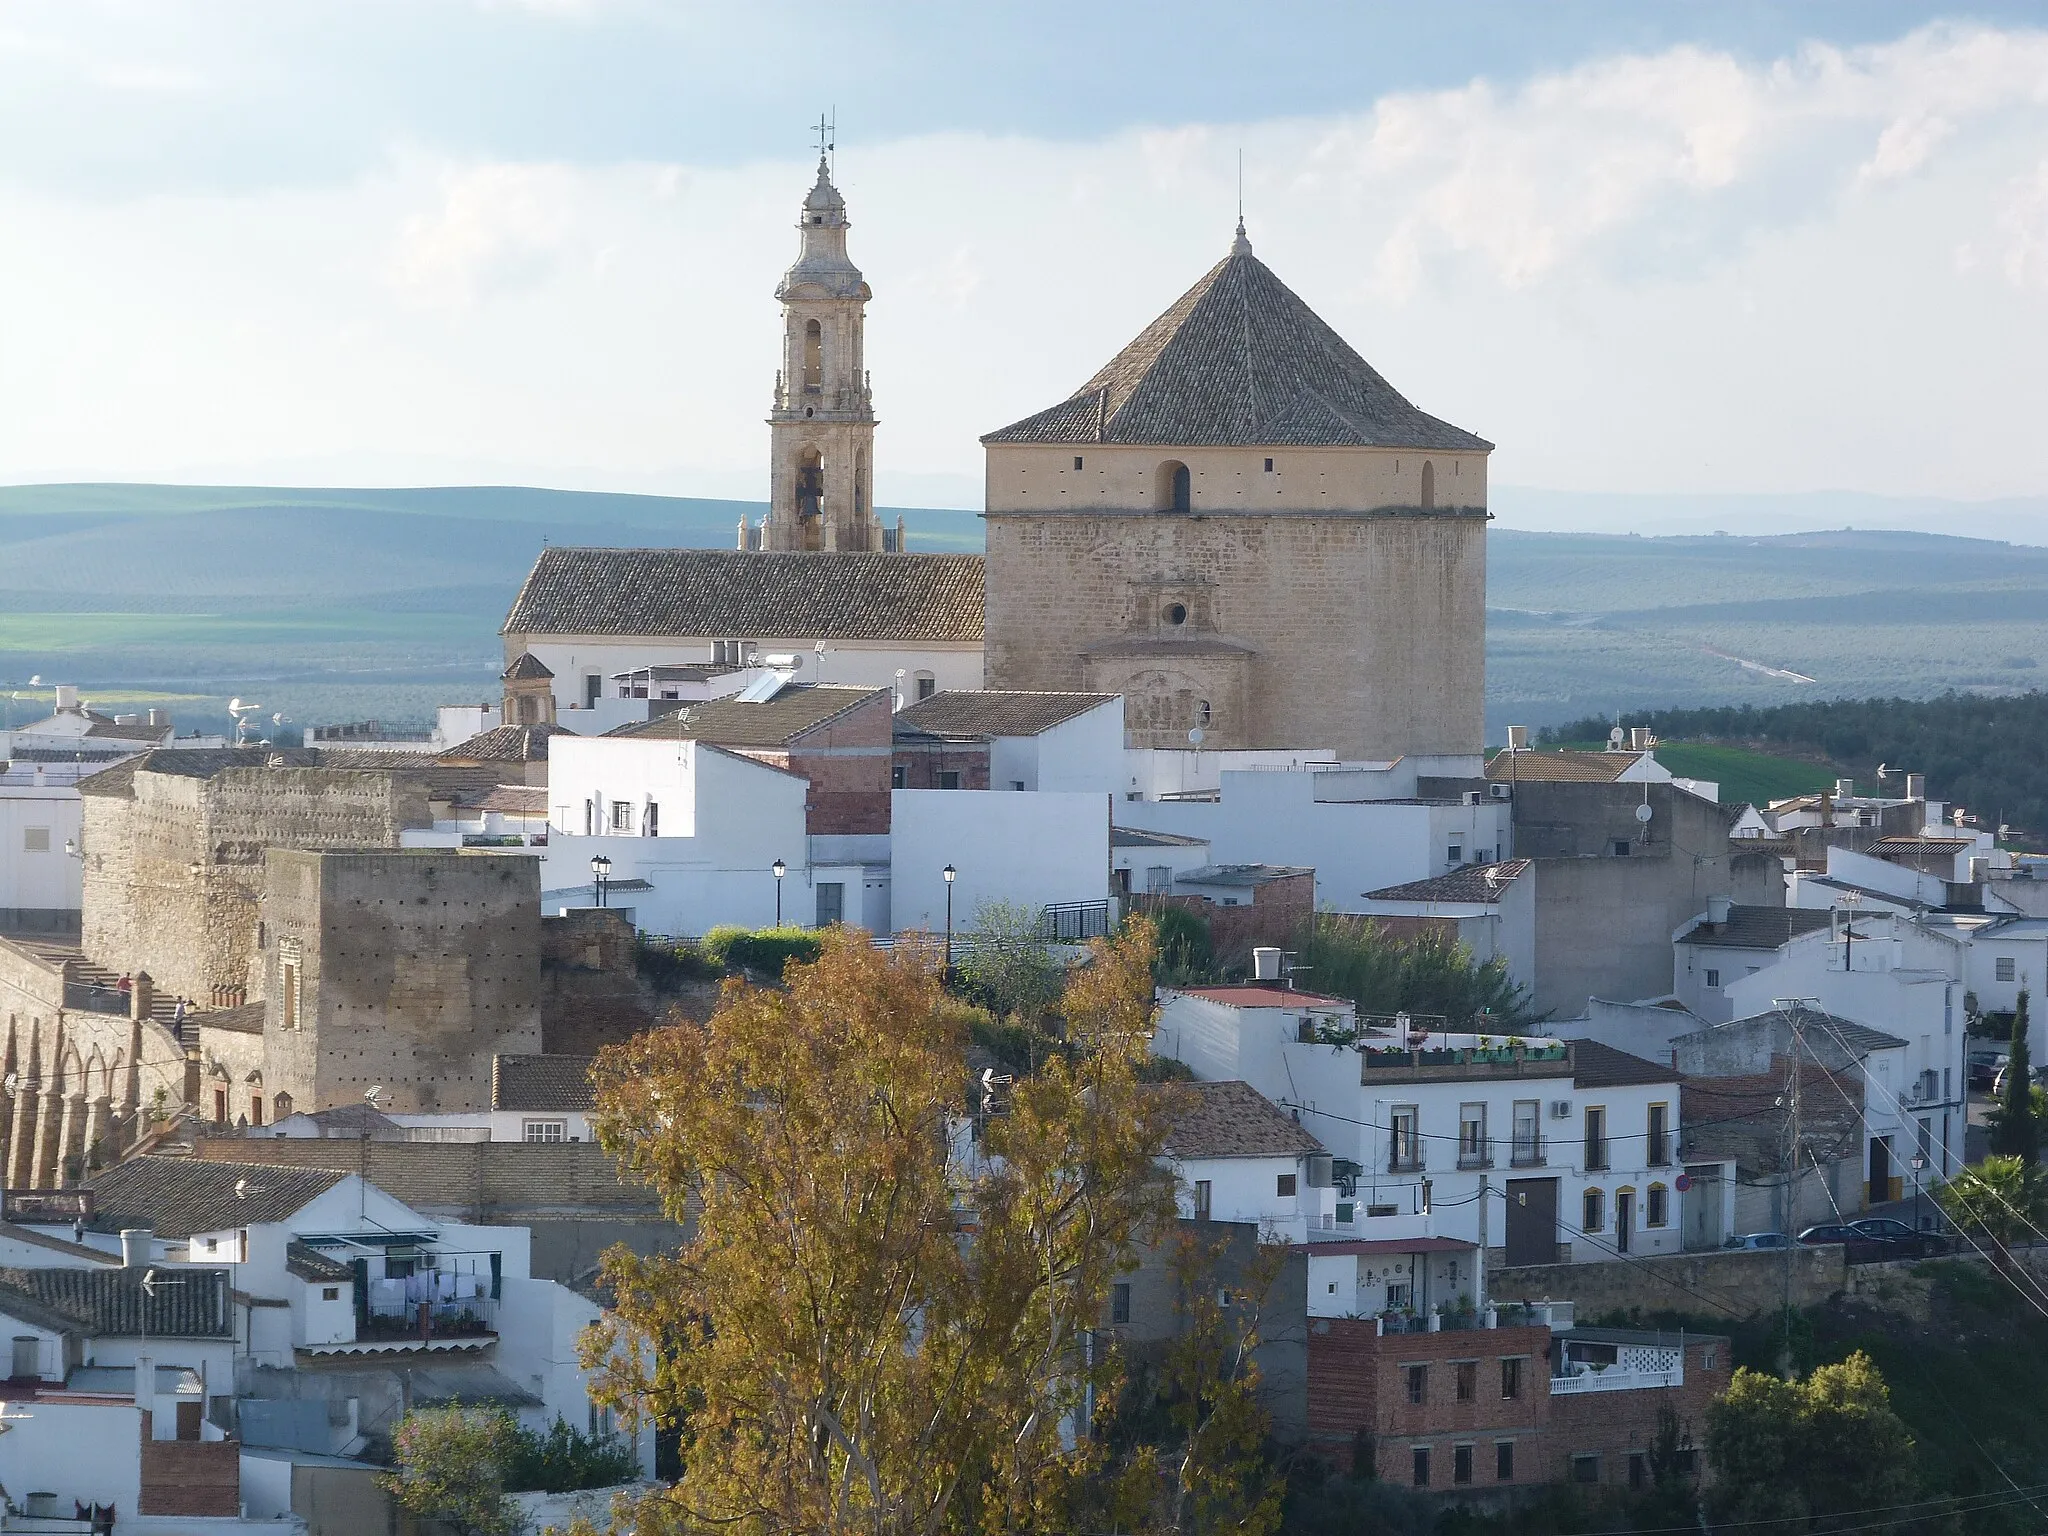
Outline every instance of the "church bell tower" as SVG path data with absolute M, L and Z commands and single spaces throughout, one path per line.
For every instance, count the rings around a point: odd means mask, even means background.
M 778 551 L 880 551 L 891 547 L 873 507 L 873 441 L 875 422 L 864 359 L 864 308 L 872 292 L 846 253 L 848 222 L 844 199 L 833 184 L 822 142 L 816 182 L 801 206 L 799 254 L 776 290 L 784 321 L 783 352 L 771 416 L 771 502 L 768 520 L 758 535 L 760 548 Z

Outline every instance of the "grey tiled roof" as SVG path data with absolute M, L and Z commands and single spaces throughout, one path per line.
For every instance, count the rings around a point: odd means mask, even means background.
M 945 737 L 1033 736 L 1111 702 L 1118 695 L 1094 693 L 1032 692 L 997 690 L 946 690 L 902 709 L 893 717 L 897 734 L 916 733 Z
M 438 760 L 444 762 L 530 762 L 548 760 L 548 738 L 557 735 L 573 734 L 558 725 L 541 724 L 503 725 L 480 732 L 439 755 Z
M 492 1108 L 505 1111 L 587 1111 L 592 1107 L 593 1095 L 590 1073 L 595 1058 L 587 1056 L 555 1055 L 498 1055 L 493 1058 Z
M 1478 451 L 1491 444 L 1413 407 L 1242 242 L 1069 399 L 983 437 L 984 443 L 1068 443 L 1105 442 L 1170 445 L 1371 446 Z
M 784 745 L 869 701 L 890 698 L 889 690 L 833 685 L 797 685 L 785 687 L 774 699 L 757 703 L 730 697 L 693 703 L 673 713 L 608 732 L 611 736 L 669 740 L 692 739 L 730 747 L 772 748 Z
M 1175 1120 L 1164 1147 L 1169 1154 L 1181 1159 L 1244 1156 L 1298 1156 L 1324 1152 L 1322 1144 L 1287 1113 L 1241 1080 L 1176 1084 L 1173 1089 L 1188 1095 L 1187 1106 Z
M 1183 872 L 1175 876 L 1177 883 L 1232 887 L 1256 887 L 1279 879 L 1314 873 L 1313 867 L 1288 865 L 1256 864 L 1214 864 Z
M 351 1267 L 304 1242 L 295 1240 L 288 1243 L 286 1251 L 286 1270 L 301 1279 L 318 1284 L 335 1284 L 352 1280 L 353 1274 Z
M 150 1226 L 162 1238 L 181 1238 L 253 1224 L 286 1220 L 347 1176 L 340 1171 L 142 1155 L 98 1174 L 91 1183 L 94 1199 L 93 1228 L 104 1231 Z
M 1828 927 L 1832 916 L 1827 910 L 1739 905 L 1731 905 L 1727 921 L 1719 924 L 1702 922 L 1686 933 L 1680 942 L 1693 945 L 1759 950 L 1776 949 L 1799 935 Z
M 1666 1083 L 1678 1083 L 1680 1074 L 1673 1067 L 1662 1065 L 1597 1041 L 1577 1040 L 1568 1043 L 1574 1086 L 1581 1089 Z
M 1111 848 L 1192 847 L 1205 847 L 1209 845 L 1209 839 L 1129 827 L 1112 827 L 1110 837 Z
M 566 634 L 763 639 L 823 638 L 978 642 L 983 637 L 983 576 L 980 556 L 941 554 L 747 552 L 698 549 L 615 549 L 553 547 L 541 552 L 502 626 L 506 634 Z
M 208 780 L 235 769 L 263 769 L 274 765 L 282 768 L 385 773 L 419 782 L 432 791 L 456 791 L 467 788 L 484 788 L 495 782 L 496 769 L 448 764 L 415 753 L 327 747 L 318 748 L 257 746 L 213 749 L 158 748 L 78 781 L 80 793 L 113 798 L 133 798 L 135 775 L 141 772 Z
M 513 681 L 550 679 L 556 674 L 530 652 L 522 652 L 502 674 L 504 680 Z
M 1367 899 L 1414 902 L 1489 903 L 1497 899 L 1515 879 L 1530 868 L 1532 860 L 1516 859 L 1463 868 L 1435 877 L 1383 888 L 1365 893 Z
M 164 1266 L 156 1268 L 153 1295 L 141 1285 L 148 1268 L 0 1268 L 0 1313 L 8 1310 L 10 1301 L 21 1301 L 67 1320 L 77 1331 L 102 1336 L 149 1336 L 155 1338 L 232 1338 L 228 1270 L 208 1267 Z

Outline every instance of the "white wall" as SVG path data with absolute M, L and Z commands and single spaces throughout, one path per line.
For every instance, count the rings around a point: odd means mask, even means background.
M 0 775 L 0 907 L 78 912 L 82 904 L 82 859 L 65 853 L 67 839 L 75 844 L 81 838 L 82 801 L 75 787 L 51 783 L 39 788 L 32 783 L 33 776 L 16 769 Z M 27 833 L 33 827 L 47 834 L 47 851 L 27 851 Z
M 1163 795 L 1219 790 L 1223 773 L 1257 768 L 1298 769 L 1311 762 L 1334 762 L 1337 754 L 1327 749 L 1259 749 L 1220 751 L 1132 748 L 1124 753 L 1125 782 L 1120 787 L 1121 795 L 1149 800 Z
M 1196 1213 L 1194 1185 L 1205 1180 L 1210 1186 L 1210 1220 L 1255 1223 L 1263 1230 L 1299 1243 L 1324 1230 L 1323 1218 L 1335 1210 L 1336 1192 L 1330 1187 L 1311 1188 L 1307 1181 L 1307 1160 L 1296 1155 L 1174 1159 L 1171 1163 L 1177 1178 L 1176 1200 L 1180 1216 L 1191 1219 Z M 1290 1196 L 1278 1194 L 1278 1176 L 1294 1175 L 1296 1193 Z
M 73 1501 L 116 1505 L 119 1515 L 117 1530 L 131 1530 L 140 1492 L 140 1410 L 131 1404 L 87 1405 L 40 1401 L 30 1405 L 14 1405 L 8 1432 L 0 1435 L 0 1483 L 19 1504 L 32 1492 L 45 1491 L 59 1495 L 61 1515 L 70 1516 Z
M 1148 892 L 1149 871 L 1162 868 L 1171 871 L 1161 891 L 1171 891 L 1182 875 L 1213 863 L 1211 851 L 1206 843 L 1157 846 L 1113 846 L 1111 856 L 1113 869 L 1130 871 L 1130 891 L 1141 895 Z
M 1115 806 L 1118 824 L 1208 839 L 1217 863 L 1266 863 L 1312 867 L 1316 870 L 1318 903 L 1340 912 L 1360 911 L 1364 892 L 1445 873 L 1458 866 L 1446 857 L 1454 842 L 1461 850 L 1460 863 L 1473 861 L 1484 850 L 1501 851 L 1508 843 L 1508 803 L 1488 800 L 1475 805 L 1328 799 L 1317 794 L 1321 771 L 1273 771 L 1225 772 L 1219 802 L 1121 801 Z M 1358 793 L 1353 787 L 1332 782 L 1332 793 Z M 1338 769 L 1334 779 L 1351 777 Z
M 1125 729 L 1123 699 L 1118 695 L 1095 708 L 1052 727 L 1033 738 L 996 737 L 991 741 L 991 789 L 1008 789 L 1015 780 L 1022 779 L 1026 790 L 1114 795 L 1122 790 Z
M 892 791 L 891 904 L 894 930 L 942 933 L 946 922 L 947 888 L 941 872 L 950 863 L 958 872 L 952 895 L 955 933 L 969 929 L 979 905 L 1003 900 L 1034 907 L 1050 903 L 1098 901 L 1109 895 L 1109 797 L 1103 794 L 1046 792 L 1017 794 L 938 790 Z
M 1385 900 L 1359 900 L 1356 909 L 1375 915 L 1445 919 L 1455 924 L 1457 939 L 1482 963 L 1500 956 L 1505 962 L 1509 976 L 1518 985 L 1533 990 L 1536 985 L 1534 927 L 1537 868 L 1532 866 L 1499 892 L 1499 899 L 1492 903 L 1439 903 Z

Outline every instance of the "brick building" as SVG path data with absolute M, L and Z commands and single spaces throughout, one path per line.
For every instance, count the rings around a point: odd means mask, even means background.
M 1310 1318 L 1307 1354 L 1307 1424 L 1311 1446 L 1358 1473 L 1434 1492 L 1478 1495 L 1560 1481 L 1641 1487 L 1650 1479 L 1649 1455 L 1664 1408 L 1677 1414 L 1684 1447 L 1703 1442 L 1706 1409 L 1727 1387 L 1732 1368 L 1727 1338 L 1552 1326 L 1536 1322 L 1511 1322 L 1505 1308 L 1496 1327 L 1448 1328 L 1432 1332 L 1386 1332 L 1378 1319 Z

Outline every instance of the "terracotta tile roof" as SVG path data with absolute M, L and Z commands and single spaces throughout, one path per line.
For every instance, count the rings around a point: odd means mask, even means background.
M 1032 692 L 999 690 L 948 690 L 905 707 L 895 715 L 895 731 L 947 737 L 1033 736 L 1112 702 L 1119 695 L 1094 693 Z
M 515 816 L 545 816 L 547 809 L 547 790 L 545 786 L 514 785 L 493 785 L 479 792 L 464 793 L 457 802 L 467 808 Z
M 141 1286 L 147 1269 L 0 1268 L 0 1312 L 8 1311 L 10 1301 L 24 1301 L 69 1322 L 79 1332 L 100 1336 L 148 1336 L 152 1338 L 233 1338 L 227 1269 L 179 1266 L 159 1272 L 153 1295 Z
M 531 762 L 548 760 L 548 740 L 554 736 L 574 734 L 562 726 L 549 724 L 513 724 L 487 729 L 438 755 L 437 761 L 445 763 L 468 762 Z
M 1463 868 L 1435 877 L 1383 888 L 1364 893 L 1366 899 L 1410 902 L 1489 903 L 1496 901 L 1512 882 L 1532 866 L 1532 860 L 1516 859 Z
M 1290 1007 L 1338 1005 L 1344 1007 L 1354 1007 L 1352 1000 L 1267 984 L 1242 984 L 1183 988 L 1175 989 L 1185 994 L 1236 1007 Z
M 493 1058 L 492 1108 L 507 1111 L 588 1111 L 593 1105 L 593 1090 L 590 1076 L 595 1057 L 562 1055 L 498 1055 Z
M 1614 782 L 1647 753 L 1632 751 L 1530 751 L 1512 753 L 1512 772 L 1509 753 L 1502 751 L 1486 762 L 1485 776 L 1490 781 L 1565 782 Z
M 230 1008 L 188 1013 L 186 1024 L 188 1029 L 196 1025 L 201 1030 L 213 1029 L 245 1034 L 262 1034 L 264 1025 L 265 1005 L 259 1001 Z
M 522 652 L 502 674 L 502 679 L 511 681 L 551 679 L 556 674 L 530 652 Z
M 1183 872 L 1176 876 L 1176 883 L 1193 884 L 1239 888 L 1253 888 L 1281 879 L 1314 873 L 1313 867 L 1260 864 L 1213 864 Z
M 1068 443 L 1101 442 L 1171 445 L 1377 446 L 1483 452 L 1492 446 L 1474 435 L 1426 414 L 1408 402 L 1241 242 L 1069 399 L 983 437 L 983 443 Z
M 182 1238 L 251 1224 L 284 1221 L 348 1176 L 340 1171 L 289 1168 L 279 1165 L 140 1156 L 97 1174 L 91 1183 L 95 1203 L 91 1225 L 100 1232 L 151 1226 L 161 1238 Z
M 1731 904 L 1727 921 L 1719 924 L 1702 922 L 1687 932 L 1679 942 L 1709 947 L 1723 947 L 1756 950 L 1774 950 L 1800 935 L 1830 926 L 1831 914 L 1826 910 L 1738 905 Z
M 786 746 L 807 733 L 876 699 L 893 703 L 890 690 L 819 684 L 787 686 L 771 700 L 757 704 L 730 697 L 693 703 L 681 710 L 606 733 L 612 737 L 666 740 L 695 739 L 722 746 L 765 748 Z
M 1679 1074 L 1673 1067 L 1659 1064 L 1597 1041 L 1579 1039 L 1568 1044 L 1575 1087 L 1583 1089 L 1679 1082 Z
M 1187 1096 L 1188 1107 L 1178 1116 L 1164 1143 L 1168 1154 L 1183 1159 L 1249 1156 L 1300 1156 L 1324 1152 L 1324 1146 L 1287 1113 L 1241 1080 L 1172 1085 Z
M 983 574 L 979 555 L 749 552 L 696 549 L 606 549 L 554 547 L 541 552 L 502 627 L 506 634 L 544 634 L 980 642 L 983 635 Z

